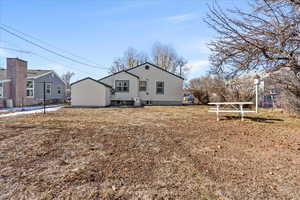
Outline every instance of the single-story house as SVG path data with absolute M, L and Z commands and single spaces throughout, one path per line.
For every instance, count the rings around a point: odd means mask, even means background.
M 7 58 L 7 65 L 6 69 L 0 69 L 0 108 L 4 107 L 17 106 L 28 106 L 40 104 L 43 102 L 44 96 L 44 81 L 45 83 L 45 96 L 48 103 L 62 103 L 64 100 L 65 90 L 66 84 L 54 71 L 50 70 L 37 70 L 39 69 L 31 70 L 27 69 L 27 62 L 18 58 Z
M 95 80 L 91 78 L 86 78 L 78 81 L 71 84 L 71 102 L 72 106 L 87 107 L 97 107 L 113 105 L 140 105 L 138 104 L 147 105 L 182 105 L 183 97 L 183 82 L 184 78 L 168 71 L 156 65 L 147 62 L 145 63 L 110 75 L 100 79 L 101 80 Z
M 71 85 L 71 101 L 73 106 L 79 106 L 98 107 L 110 106 L 111 91 L 112 87 L 105 84 L 101 82 L 88 77 L 88 78 L 83 79 L 76 82 Z

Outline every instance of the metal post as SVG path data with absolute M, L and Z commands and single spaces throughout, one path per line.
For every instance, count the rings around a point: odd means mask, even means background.
M 24 111 L 24 97 L 22 95 L 22 99 L 21 110 Z
M 43 82 L 44 91 L 43 94 L 44 92 L 43 96 L 44 100 L 43 98 L 43 104 L 44 114 L 46 114 L 46 82 Z
M 240 104 L 241 117 L 241 121 L 244 121 L 244 113 L 243 106 L 244 105 Z
M 217 105 L 217 121 L 219 121 L 219 109 L 220 105 Z
M 256 113 L 258 113 L 258 84 L 256 84 Z
M 260 82 L 259 77 L 258 77 L 254 79 L 254 83 L 256 87 L 255 90 L 256 88 L 255 94 L 256 92 L 256 111 L 254 112 L 258 113 L 258 102 L 259 104 L 258 95 L 259 86 Z

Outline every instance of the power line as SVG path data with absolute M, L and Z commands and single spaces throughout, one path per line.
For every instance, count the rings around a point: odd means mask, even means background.
M 88 66 L 89 67 L 99 69 L 108 69 L 106 68 L 100 67 L 93 65 L 91 65 L 87 63 L 79 61 L 76 59 L 71 58 L 62 54 L 58 53 L 57 52 L 42 46 L 36 43 L 21 36 L 7 29 L 0 25 L 0 29 L 1 29 L 6 32 L 26 42 L 31 44 L 44 50 L 55 55 L 79 64 Z
M 58 62 L 52 59 L 50 59 L 47 57 L 41 55 L 37 53 L 30 51 L 23 50 L 19 49 L 17 49 L 6 47 L 0 47 L 0 49 L 5 49 L 10 51 L 14 51 L 16 52 L 28 54 L 36 56 L 49 61 L 63 66 L 70 69 L 75 70 L 78 72 L 85 74 L 95 75 L 89 72 L 85 72 L 78 69 L 67 66 L 64 64 Z
M 38 38 L 27 33 L 25 33 L 11 26 L 9 26 L 0 22 L 1 25 L 5 27 L 21 34 L 35 40 L 45 44 L 56 49 L 66 53 L 74 57 L 76 57 L 84 60 L 88 62 L 92 63 L 96 65 L 100 65 L 98 64 L 97 64 L 93 61 L 82 56 L 80 56 L 66 50 L 53 45 Z
M 56 61 L 48 58 L 39 54 L 32 52 L 31 51 L 31 55 L 33 55 L 49 61 L 63 66 L 70 69 L 75 70 L 78 72 L 83 73 L 81 74 L 86 74 L 95 75 L 92 73 L 88 72 L 73 68 L 69 66 L 66 66 L 66 65 Z

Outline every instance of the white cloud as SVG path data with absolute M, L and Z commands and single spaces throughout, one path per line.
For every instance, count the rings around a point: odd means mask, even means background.
M 170 22 L 175 24 L 184 22 L 192 20 L 198 17 L 196 14 L 192 13 L 189 13 L 185 14 L 179 15 L 167 17 L 166 20 Z
M 196 60 L 189 62 L 187 65 L 187 66 L 189 70 L 188 75 L 188 79 L 190 79 L 198 77 L 202 75 L 204 75 L 204 74 L 208 69 L 209 65 L 209 61 L 207 60 Z

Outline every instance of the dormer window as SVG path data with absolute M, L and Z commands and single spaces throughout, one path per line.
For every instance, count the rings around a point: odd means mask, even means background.
M 146 65 L 145 68 L 147 70 L 149 70 L 149 65 Z

